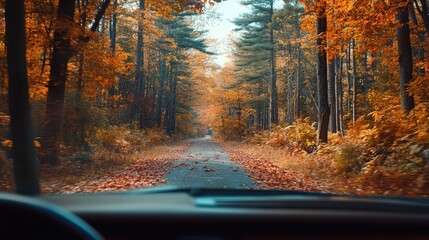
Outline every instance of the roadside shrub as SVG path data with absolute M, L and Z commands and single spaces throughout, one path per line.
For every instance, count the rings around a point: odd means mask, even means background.
M 99 147 L 110 149 L 116 152 L 126 152 L 131 145 L 127 138 L 131 131 L 127 128 L 123 126 L 113 126 L 106 129 L 100 128 L 102 129 L 96 129 L 94 135 L 89 141 L 97 148 L 101 148 Z
M 258 145 L 261 145 L 265 144 L 267 138 L 268 140 L 269 138 L 269 133 L 268 131 L 264 131 L 262 132 L 257 132 L 253 134 L 253 136 L 247 138 L 242 142 L 246 143 Z
M 429 106 L 425 103 L 417 104 L 414 110 L 407 115 L 402 110 L 399 104 L 386 109 L 376 107 L 375 111 L 356 120 L 355 127 L 351 127 L 343 141 L 330 143 L 330 147 L 334 149 L 333 153 L 334 165 L 338 174 L 351 173 L 356 175 L 348 175 L 348 185 L 360 190 L 357 193 L 390 194 L 405 194 L 409 195 L 428 194 L 429 178 L 429 157 L 424 153 L 429 153 Z
M 100 129 L 109 127 L 108 121 L 108 117 L 111 113 L 106 109 L 102 108 L 98 108 L 95 104 L 90 102 L 90 101 L 83 99 L 77 102 L 75 94 L 68 94 L 66 97 L 66 101 L 64 107 L 64 113 L 63 140 L 66 145 L 76 148 L 81 148 L 88 151 L 87 144 L 88 144 L 86 140 L 94 134 Z
M 334 161 L 335 167 L 338 173 L 345 173 L 356 172 L 360 171 L 361 165 L 360 157 L 361 155 L 362 150 L 360 146 L 355 144 L 350 143 L 337 147 L 337 151 L 335 151 Z
M 239 141 L 241 141 L 244 136 L 245 123 L 236 119 L 224 119 L 223 121 L 223 125 L 221 126 L 221 130 L 222 138 L 226 140 Z
M 155 145 L 161 143 L 165 143 L 171 141 L 169 136 L 158 129 L 153 129 L 141 130 L 135 126 L 112 126 L 105 129 L 104 128 L 96 129 L 94 134 L 89 140 L 93 147 L 98 149 L 103 148 L 111 150 L 118 153 L 123 153 L 133 151 L 137 151 L 145 147 Z
M 278 147 L 282 147 L 286 148 L 291 151 L 292 154 L 297 153 L 304 151 L 307 153 L 313 152 L 316 148 L 317 144 L 316 139 L 317 133 L 313 123 L 311 125 L 309 118 L 301 120 L 297 120 L 295 124 L 282 128 L 283 127 L 278 127 L 272 131 L 265 143 L 271 146 Z

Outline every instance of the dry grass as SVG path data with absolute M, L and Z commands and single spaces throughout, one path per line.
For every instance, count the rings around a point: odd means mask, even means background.
M 263 188 L 306 190 L 313 188 L 317 191 L 335 193 L 363 195 L 386 195 L 409 196 L 428 196 L 428 191 L 427 186 L 429 174 L 425 175 L 420 172 L 409 172 L 401 173 L 396 166 L 389 167 L 374 165 L 373 169 L 369 169 L 369 163 L 363 165 L 364 161 L 367 157 L 362 151 L 361 146 L 350 143 L 338 146 L 326 145 L 319 146 L 317 153 L 307 154 L 291 154 L 290 151 L 284 148 L 277 148 L 267 145 L 246 144 L 237 142 L 225 142 L 220 144 L 230 153 L 231 158 L 239 163 L 244 163 L 244 167 L 248 169 L 250 174 L 259 182 Z M 311 183 L 307 184 L 296 178 L 297 176 Z M 429 168 L 427 166 L 425 170 L 429 173 Z M 367 166 L 362 169 L 362 165 Z M 298 185 L 293 183 L 298 181 Z M 377 161 L 376 157 L 373 162 Z M 293 178 L 290 177 L 292 172 Z
M 319 178 L 329 178 L 333 176 L 332 167 L 333 167 L 332 162 L 325 158 L 314 154 L 300 155 L 292 155 L 289 150 L 268 146 L 270 145 L 259 145 L 247 144 L 236 142 L 227 142 L 231 147 L 247 154 L 268 160 L 283 168 L 309 175 Z

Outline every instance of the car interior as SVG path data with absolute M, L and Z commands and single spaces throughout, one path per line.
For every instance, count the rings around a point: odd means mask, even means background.
M 0 198 L 2 217 L 2 232 L 17 239 L 31 234 L 33 238 L 56 239 L 236 239 L 427 239 L 429 235 L 427 201 L 402 198 L 359 197 L 286 191 L 227 190 L 202 189 L 183 189 L 171 187 L 163 187 L 119 193 L 80 194 L 43 196 L 37 198 L 19 196 L 15 194 L 1 194 Z
M 106 239 L 119 240 L 124 239 L 227 240 L 233 239 L 252 240 L 302 239 L 333 240 L 354 239 L 424 240 L 429 239 L 429 199 L 421 196 L 364 195 L 287 190 L 230 188 L 219 186 L 211 188 L 202 186 L 183 187 L 165 183 L 154 187 L 113 192 L 54 194 L 41 194 L 40 189 L 33 130 L 31 120 L 26 67 L 24 1 L 6 0 L 5 11 L 8 48 L 9 77 L 11 78 L 10 98 L 11 130 L 10 151 L 13 156 L 13 167 L 16 192 L 0 191 L 0 239 L 74 239 L 93 240 Z M 97 1 L 103 3 L 96 7 L 100 13 L 95 15 L 94 22 L 98 24 L 111 1 Z M 188 6 L 187 2 L 196 2 L 203 6 L 207 1 L 174 1 L 179 6 Z M 210 169 L 206 166 L 202 174 L 214 174 L 215 169 Z M 241 174 L 245 172 L 234 167 L 230 174 Z M 160 60 L 160 64 L 165 64 L 159 71 L 165 71 L 166 64 Z M 56 34 L 55 39 L 59 42 L 64 41 Z M 290 6 L 298 5 L 298 1 L 293 1 Z M 254 0 L 255 9 L 261 8 Z M 211 154 L 219 161 L 220 155 Z M 423 146 L 414 152 L 423 152 Z M 208 1 L 213 4 L 221 1 Z M 182 53 L 189 49 L 184 47 Z M 210 127 L 209 132 L 216 131 Z M 197 171 L 188 167 L 189 171 Z M 140 1 L 144 8 L 144 1 Z M 306 3 L 314 1 L 301 1 Z M 406 154 L 410 151 L 406 148 Z

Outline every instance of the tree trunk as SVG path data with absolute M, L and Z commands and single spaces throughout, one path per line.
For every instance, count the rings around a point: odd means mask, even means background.
M 50 67 L 50 79 L 48 85 L 48 90 L 46 108 L 46 122 L 45 133 L 46 141 L 45 143 L 47 152 L 43 159 L 44 162 L 55 164 L 59 163 L 59 150 L 62 132 L 64 99 L 67 75 L 68 71 L 67 67 L 70 56 L 70 29 L 59 23 L 73 23 L 75 6 L 75 1 L 61 0 L 59 2 L 57 17 L 57 26 L 54 33 L 52 57 Z
M 13 143 L 12 151 L 14 174 L 16 186 L 16 190 L 17 194 L 36 195 L 40 194 L 39 177 L 39 172 L 35 149 L 33 140 L 34 136 L 29 98 L 29 90 L 27 74 L 26 49 L 25 16 L 24 0 L 6 0 L 5 5 L 6 38 L 7 52 L 8 76 L 8 92 L 9 110 L 11 118 L 11 136 Z
M 109 23 L 109 27 L 110 47 L 112 52 L 112 56 L 114 57 L 116 52 L 117 32 L 117 12 L 118 0 L 114 0 L 112 8 L 112 14 Z M 113 99 L 116 93 L 116 87 L 114 83 L 116 79 L 116 73 L 114 79 L 112 79 L 112 84 L 108 87 L 107 98 L 107 107 L 109 108 L 113 108 L 115 104 L 115 102 Z
M 347 113 L 350 114 L 351 112 L 351 86 L 352 82 L 351 73 L 351 50 L 350 43 L 347 44 L 346 55 L 346 67 L 347 85 L 347 92 L 346 107 Z
M 164 94 L 164 85 L 165 79 L 166 65 L 165 60 L 160 60 L 160 77 L 160 81 L 159 85 L 157 102 L 156 119 L 157 127 L 160 128 L 162 123 L 162 109 Z
M 174 134 L 175 112 L 176 96 L 175 97 L 176 81 L 176 76 L 174 76 L 174 72 L 173 70 L 175 66 L 174 65 L 170 63 L 170 67 L 169 86 L 169 93 L 167 107 L 167 117 L 166 122 L 167 134 L 171 136 L 172 135 Z
M 78 56 L 78 75 L 76 100 L 78 108 L 80 107 L 80 103 L 83 92 L 83 84 L 84 66 L 85 54 L 85 50 L 83 49 Z M 79 6 L 78 7 L 79 11 L 79 15 L 81 16 L 79 24 L 83 35 L 85 35 L 86 30 L 87 18 L 87 10 L 88 4 L 87 0 L 77 1 L 81 5 Z
M 317 11 L 317 32 L 318 36 L 317 41 L 317 70 L 318 82 L 319 102 L 318 125 L 318 140 L 327 144 L 328 140 L 328 128 L 330 111 L 328 103 L 328 92 L 327 69 L 326 39 L 327 26 L 326 9 L 326 2 L 323 0 L 322 4 Z
M 167 132 L 170 136 L 175 134 L 176 125 L 175 127 L 176 119 L 176 103 L 177 83 L 177 66 L 174 66 L 174 74 L 173 71 L 173 66 L 171 66 L 171 75 L 170 88 L 170 92 L 169 117 L 168 128 Z
M 117 10 L 118 0 L 114 0 L 112 10 L 112 14 L 110 26 L 109 28 L 110 32 L 110 41 L 111 45 L 110 46 L 112 51 L 112 55 L 114 56 L 116 51 L 116 46 L 117 28 Z
M 270 34 L 271 54 L 271 79 L 270 88 L 271 86 L 270 93 L 270 121 L 267 129 L 271 129 L 271 123 L 277 124 L 278 122 L 278 103 L 277 84 L 276 63 L 276 56 L 275 43 L 274 34 L 274 30 L 271 26 L 270 30 Z M 271 17 L 274 13 L 274 1 L 275 0 L 271 1 Z
M 417 53 L 419 61 L 422 63 L 425 61 L 425 50 L 423 46 L 424 42 L 425 44 L 425 39 L 426 39 L 424 31 L 420 31 L 416 34 L 418 34 L 418 38 L 420 43 L 420 45 L 417 50 Z M 415 10 L 412 4 L 409 5 L 410 16 L 414 26 L 418 28 L 418 21 L 415 12 Z M 423 75 L 425 74 L 425 68 L 423 67 L 419 67 L 419 72 L 422 76 Z
M 302 56 L 301 45 L 299 41 L 301 40 L 301 36 L 300 15 L 298 10 L 296 14 L 295 25 L 297 33 L 298 42 L 296 44 L 296 55 L 297 60 L 296 71 L 296 87 L 295 108 L 295 119 L 301 118 L 300 117 L 300 111 L 301 104 L 300 106 L 301 90 L 301 77 L 302 79 L 301 72 L 301 58 Z M 295 0 L 295 5 L 299 4 L 299 0 Z
M 100 22 L 103 17 L 106 10 L 110 3 L 110 0 L 104 0 L 104 2 L 101 2 L 95 17 L 93 23 L 93 24 L 90 29 L 92 32 L 96 32 L 99 26 Z
M 45 145 L 46 154 L 41 160 L 48 163 L 55 164 L 59 163 L 59 148 L 61 139 L 63 119 L 64 97 L 68 70 L 67 68 L 68 62 L 72 54 L 70 46 L 70 30 L 64 22 L 73 23 L 74 19 L 75 1 L 63 0 L 59 0 L 57 17 L 56 21 L 57 23 L 54 33 L 52 59 L 50 65 L 50 78 L 48 84 L 48 90 L 46 106 Z M 98 10 L 91 29 L 94 32 L 98 27 L 99 23 L 107 8 L 111 0 L 105 0 L 100 6 Z M 89 41 L 88 37 L 82 37 L 81 41 Z
M 428 7 L 427 0 L 420 0 L 420 3 L 421 7 L 417 4 L 417 0 L 414 0 L 416 8 L 423 20 L 424 26 L 425 28 L 427 33 L 429 34 L 429 11 Z
M 399 21 L 400 26 L 396 30 L 398 44 L 399 66 L 400 87 L 401 101 L 402 109 L 408 114 L 414 107 L 414 98 L 408 92 L 408 84 L 412 81 L 413 73 L 413 67 L 412 50 L 410 36 L 409 21 L 408 6 L 401 8 L 397 9 L 397 18 Z
M 83 90 L 84 84 L 84 64 L 85 56 L 84 52 L 83 52 L 79 54 L 78 67 L 78 75 L 76 93 L 76 103 L 79 105 L 82 99 Z
M 344 136 L 343 107 L 343 85 L 342 81 L 343 73 L 343 58 L 341 57 L 337 57 L 336 78 L 336 86 L 337 106 L 337 128 L 339 132 L 340 130 L 341 136 Z
M 269 101 L 265 101 L 264 104 L 264 130 L 270 130 L 271 123 L 270 116 L 270 103 Z
M 89 150 L 89 146 L 87 141 L 86 138 L 87 138 L 86 133 L 86 123 L 85 116 L 82 116 L 81 110 L 82 102 L 82 98 L 84 86 L 83 75 L 84 66 L 84 62 L 85 56 L 83 51 L 79 56 L 78 78 L 77 88 L 76 103 L 76 110 L 79 117 L 77 133 L 78 137 L 78 142 L 79 146 L 83 147 L 84 150 Z
M 176 65 L 175 72 L 174 76 L 175 75 L 173 79 L 173 95 L 172 112 L 172 116 L 171 123 L 172 121 L 171 128 L 172 134 L 175 134 L 176 132 L 176 111 L 177 91 L 177 87 L 178 81 L 177 76 L 177 72 L 178 70 Z
M 353 58 L 352 56 L 353 64 L 353 71 L 352 86 L 353 90 L 352 103 L 352 119 L 353 125 L 354 127 L 357 117 L 357 83 L 358 79 L 357 72 L 357 67 L 355 49 L 355 41 L 353 38 L 352 44 Z
M 364 70 L 362 74 L 362 78 L 363 82 L 361 83 L 362 85 L 362 94 L 366 97 L 364 98 L 365 110 L 368 111 L 369 109 L 369 103 L 367 95 L 370 84 L 369 79 L 369 72 L 370 70 L 368 68 L 368 54 L 367 51 L 363 57 L 363 68 Z
M 86 150 L 90 149 L 86 141 L 85 121 L 85 117 L 82 115 L 81 110 L 82 98 L 84 87 L 84 74 L 85 52 L 84 48 L 78 56 L 78 78 L 76 91 L 76 102 L 75 109 L 78 116 L 77 136 L 76 140 L 79 146 L 83 147 Z M 85 35 L 87 20 L 87 10 L 88 2 L 85 0 L 77 2 L 81 5 L 78 6 L 80 18 L 80 27 L 83 35 Z
M 297 57 L 296 76 L 296 88 L 295 107 L 295 119 L 301 118 L 300 117 L 300 105 L 301 87 L 301 46 L 298 42 L 297 47 Z M 299 32 L 301 31 L 299 30 L 298 30 Z
M 257 108 L 257 131 L 264 130 L 263 123 L 263 103 L 260 98 L 262 94 L 262 80 L 260 79 L 258 79 L 258 87 L 257 94 L 259 101 L 258 99 Z
M 329 76 L 329 80 L 328 93 L 329 97 L 330 115 L 330 127 L 329 127 L 332 133 L 336 133 L 337 131 L 337 108 L 336 93 L 335 88 L 336 90 L 336 83 L 335 78 L 336 80 L 336 74 L 335 70 L 336 64 L 335 58 L 333 58 L 329 60 L 329 72 L 328 70 Z
M 294 123 L 293 98 L 293 83 L 292 78 L 293 80 L 293 76 L 292 74 L 288 74 L 287 81 L 287 92 L 286 96 L 287 100 L 287 105 L 286 120 L 287 124 L 291 125 Z
M 132 120 L 140 120 L 141 113 L 142 109 L 142 101 L 144 93 L 144 51 L 143 46 L 144 48 L 143 29 L 143 21 L 144 15 L 142 12 L 141 18 L 138 24 L 137 40 L 136 57 L 135 77 L 135 81 L 136 87 L 135 87 L 133 103 L 132 116 Z M 145 0 L 139 0 L 139 10 L 144 12 L 145 8 Z M 139 121 L 141 129 L 143 127 L 142 123 L 143 122 Z

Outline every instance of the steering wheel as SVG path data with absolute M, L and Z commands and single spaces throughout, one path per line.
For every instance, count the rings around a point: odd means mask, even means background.
M 33 197 L 28 197 L 15 194 L 5 193 L 0 193 L 0 236 L 6 236 L 12 239 L 23 239 L 27 238 L 38 239 L 71 239 L 94 240 L 103 239 L 94 229 L 81 219 L 69 211 L 46 201 Z

